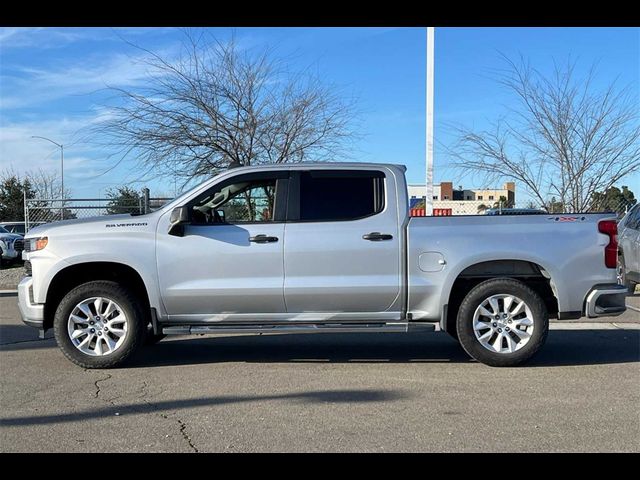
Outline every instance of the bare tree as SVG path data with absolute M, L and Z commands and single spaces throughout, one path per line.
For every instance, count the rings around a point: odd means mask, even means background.
M 57 170 L 47 170 L 40 168 L 25 172 L 24 177 L 32 187 L 35 199 L 29 203 L 29 208 L 36 212 L 36 218 L 31 217 L 31 221 L 51 221 L 63 219 L 72 219 L 77 218 L 76 213 L 68 208 L 65 200 L 70 199 L 71 193 L 69 188 L 64 188 L 64 198 L 60 198 L 62 191 L 62 184 L 60 174 Z M 61 200 L 63 201 L 55 201 L 55 199 Z
M 59 172 L 56 170 L 46 170 L 39 168 L 36 170 L 30 170 L 25 173 L 25 178 L 28 179 L 35 192 L 35 197 L 39 199 L 59 199 L 61 194 L 61 182 Z M 70 189 L 66 188 L 64 194 L 65 198 L 70 198 Z
M 24 201 L 25 197 L 30 200 L 29 205 L 38 212 L 38 221 L 48 221 L 59 220 L 64 214 L 64 218 L 75 218 L 75 214 L 65 207 L 62 211 L 63 205 L 59 202 L 52 202 L 51 199 L 60 199 L 61 184 L 58 172 L 44 170 L 40 168 L 36 170 L 30 170 L 21 175 L 11 168 L 0 171 L 0 217 L 9 220 L 24 220 L 24 214 L 25 206 Z M 65 198 L 70 198 L 70 191 L 65 188 Z
M 606 190 L 625 176 L 640 169 L 640 129 L 638 104 L 627 88 L 617 90 L 615 81 L 602 91 L 593 86 L 595 68 L 591 69 L 584 79 L 576 79 L 575 62 L 556 67 L 552 76 L 546 77 L 523 60 L 517 63 L 506 58 L 507 68 L 499 72 L 498 82 L 515 95 L 517 107 L 510 109 L 511 115 L 493 124 L 491 130 L 478 132 L 465 127 L 456 127 L 458 141 L 447 150 L 455 159 L 454 164 L 467 170 L 483 174 L 487 183 L 506 177 L 521 183 L 548 212 L 552 208 L 550 196 L 556 196 L 565 211 L 579 212 L 590 210 L 595 192 Z
M 283 61 L 274 59 L 269 49 L 257 54 L 241 50 L 233 39 L 228 44 L 203 35 L 196 38 L 186 32 L 181 54 L 175 61 L 145 49 L 149 75 L 144 88 L 134 89 L 110 88 L 116 95 L 116 104 L 110 107 L 106 119 L 92 128 L 91 136 L 104 146 L 116 146 L 119 159 L 135 156 L 139 164 L 141 175 L 181 177 L 187 182 L 194 177 L 208 176 L 235 163 L 245 166 L 272 163 L 297 162 L 305 160 L 337 160 L 344 152 L 344 142 L 354 136 L 350 126 L 354 116 L 353 101 L 345 101 L 336 92 L 335 88 L 321 82 L 318 77 L 305 72 L 292 74 L 288 72 Z

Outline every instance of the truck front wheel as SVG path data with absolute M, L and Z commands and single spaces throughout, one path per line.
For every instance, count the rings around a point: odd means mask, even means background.
M 130 291 L 117 283 L 109 281 L 92 281 L 76 287 L 66 294 L 58 306 L 54 318 L 54 331 L 56 340 L 64 355 L 75 364 L 85 368 L 109 368 L 119 366 L 128 360 L 145 340 L 147 322 L 140 307 L 140 303 Z
M 544 301 L 537 293 L 522 282 L 511 278 L 498 278 L 484 281 L 472 289 L 463 300 L 458 312 L 456 325 L 459 341 L 466 352 L 475 359 L 490 366 L 517 366 L 529 360 L 544 344 L 548 331 L 548 314 Z

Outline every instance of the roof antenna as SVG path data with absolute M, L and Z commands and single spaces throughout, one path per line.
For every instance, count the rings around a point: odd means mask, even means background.
M 239 162 L 234 160 L 235 161 L 230 162 L 227 168 L 230 169 L 232 169 L 237 168 L 243 166 Z

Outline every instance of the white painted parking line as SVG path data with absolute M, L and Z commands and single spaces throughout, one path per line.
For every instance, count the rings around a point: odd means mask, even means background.
M 550 330 L 610 330 L 625 329 L 640 330 L 640 323 L 618 323 L 580 322 L 572 323 L 550 322 Z

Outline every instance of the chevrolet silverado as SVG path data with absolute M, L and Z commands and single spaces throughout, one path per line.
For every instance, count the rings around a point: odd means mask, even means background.
M 614 214 L 557 214 L 504 216 L 410 217 L 404 165 L 347 163 L 299 164 L 231 168 L 145 216 L 119 215 L 56 222 L 34 228 L 25 237 L 26 276 L 19 284 L 19 305 L 25 323 L 43 332 L 53 327 L 58 346 L 71 361 L 88 369 L 121 366 L 144 342 L 153 342 L 168 334 L 210 333 L 355 332 L 400 332 L 445 331 L 454 337 L 471 357 L 490 366 L 516 366 L 531 358 L 545 342 L 550 318 L 565 319 L 618 315 L 625 311 L 625 288 L 616 282 L 617 234 Z

